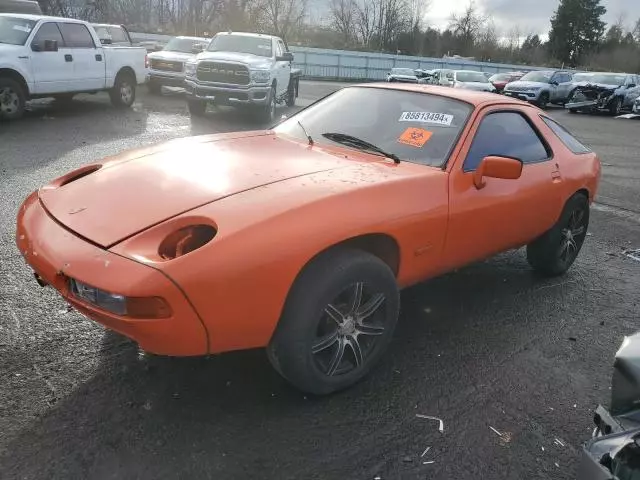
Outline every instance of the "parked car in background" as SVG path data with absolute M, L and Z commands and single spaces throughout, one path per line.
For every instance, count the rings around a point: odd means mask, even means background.
M 454 78 L 453 74 L 453 70 L 449 69 L 437 69 L 433 71 L 432 79 L 431 83 L 437 85 L 446 86 L 450 86 L 453 84 Z
M 520 79 L 526 73 L 522 72 L 508 72 L 506 73 L 497 73 L 491 76 L 489 80 L 493 85 L 498 93 L 502 93 L 505 87 L 508 83 L 516 81 Z
M 44 15 L 38 2 L 33 0 L 0 0 L 0 13 L 20 13 L 27 14 Z
M 162 50 L 166 44 L 162 42 L 149 40 L 144 40 L 139 42 L 138 41 L 138 46 L 142 46 L 146 49 L 148 53 L 150 53 Z
M 123 25 L 105 24 L 92 24 L 100 40 L 103 45 L 128 46 L 133 46 L 134 44 L 127 29 Z
M 637 97 L 633 104 L 632 109 L 632 113 L 640 114 L 640 96 L 638 99 Z
M 429 70 L 416 69 L 415 72 L 416 75 L 418 80 L 418 83 L 431 83 L 432 76 L 432 72 L 433 71 Z
M 584 112 L 606 111 L 612 115 L 618 115 L 624 110 L 632 110 L 635 101 L 640 95 L 640 77 L 634 74 L 602 72 L 578 73 L 574 78 L 569 99 L 565 106 L 571 113 Z
M 451 86 L 454 88 L 461 88 L 478 91 L 496 92 L 496 89 L 483 72 L 468 70 L 453 70 L 453 82 Z
M 417 83 L 418 83 L 418 76 L 415 70 L 408 68 L 392 68 L 390 72 L 387 75 L 386 81 L 389 82 Z
M 178 36 L 173 38 L 166 44 L 162 50 L 149 54 L 149 68 L 147 86 L 150 93 L 155 94 L 161 93 L 162 86 L 184 87 L 185 74 L 184 67 L 186 62 L 194 59 L 196 55 L 204 50 L 210 41 L 210 39 L 202 37 Z
M 102 46 L 95 29 L 89 23 L 75 19 L 23 14 L 0 14 L 0 119 L 9 120 L 18 119 L 24 114 L 26 101 L 36 98 L 50 97 L 66 101 L 78 93 L 94 93 L 107 90 L 114 105 L 120 107 L 129 107 L 134 103 L 137 84 L 145 82 L 146 72 L 146 50 L 141 47 Z
M 527 101 L 543 108 L 549 103 L 558 104 L 562 105 L 566 103 L 572 87 L 571 83 L 573 75 L 571 71 L 557 70 L 540 70 L 528 72 L 518 80 L 508 83 L 505 87 L 503 91 L 505 95 Z

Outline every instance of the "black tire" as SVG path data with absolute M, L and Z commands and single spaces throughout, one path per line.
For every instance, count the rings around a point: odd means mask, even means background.
M 268 357 L 276 370 L 289 382 L 302 391 L 317 395 L 324 395 L 341 390 L 353 385 L 365 377 L 385 352 L 392 338 L 399 314 L 399 290 L 393 273 L 389 267 L 378 258 L 364 251 L 340 248 L 321 255 L 310 263 L 303 271 L 291 289 L 281 318 L 267 350 Z M 359 303 L 354 302 L 357 285 L 361 285 Z M 361 311 L 361 318 L 351 313 Z M 337 360 L 339 352 L 343 354 Z
M 154 81 L 149 81 L 147 85 L 148 92 L 152 95 L 160 95 L 162 92 L 162 85 Z
M 110 98 L 113 105 L 120 108 L 127 108 L 132 106 L 135 101 L 136 95 L 136 80 L 134 76 L 127 72 L 122 72 L 117 75 L 113 86 L 109 91 Z
M 611 103 L 609 107 L 609 111 L 610 115 L 615 116 L 617 116 L 621 114 L 623 102 L 621 97 L 616 97 Z
M 574 114 L 578 113 L 578 110 L 574 108 L 570 108 L 569 111 L 569 113 Z
M 589 205 L 588 198 L 582 193 L 577 193 L 568 200 L 559 219 L 553 227 L 543 235 L 527 246 L 527 260 L 533 269 L 545 276 L 552 277 L 563 275 L 573 264 L 581 249 L 586 236 L 589 223 Z
M 187 99 L 187 103 L 188 109 L 191 116 L 200 117 L 205 116 L 207 104 L 207 101 Z
M 544 109 L 548 105 L 550 98 L 549 93 L 547 92 L 542 92 L 539 98 L 537 103 L 538 107 Z
M 295 105 L 297 95 L 298 91 L 298 81 L 297 79 L 295 80 L 291 80 L 288 90 L 287 94 L 286 103 L 287 107 L 294 107 Z
M 24 113 L 26 101 L 26 94 L 21 85 L 13 79 L 4 77 L 5 78 L 0 78 L 0 120 L 16 120 L 22 117 Z
M 271 124 L 275 121 L 276 101 L 276 88 L 274 84 L 269 92 L 267 101 L 264 106 L 260 107 L 259 116 L 261 121 Z

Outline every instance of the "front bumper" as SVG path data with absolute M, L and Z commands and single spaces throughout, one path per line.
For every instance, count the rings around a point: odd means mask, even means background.
M 152 82 L 163 86 L 184 87 L 184 83 L 185 77 L 184 73 L 176 73 L 161 71 L 153 70 L 149 70 L 147 76 L 147 82 Z
M 537 91 L 535 92 L 531 91 L 521 92 L 519 91 L 503 90 L 502 93 L 507 96 L 530 102 L 534 102 L 538 101 L 539 97 L 540 97 L 541 91 Z
M 186 79 L 184 83 L 186 95 L 191 98 L 206 101 L 214 101 L 218 104 L 229 105 L 266 105 L 268 101 L 269 93 L 272 87 L 268 84 L 260 85 L 240 85 L 222 84 L 202 83 L 192 79 Z
M 39 200 L 37 191 L 28 197 L 20 208 L 17 218 L 16 244 L 28 265 L 32 268 L 39 283 L 51 286 L 70 304 L 85 316 L 137 342 L 143 350 L 160 355 L 180 356 L 203 355 L 208 353 L 207 333 L 198 316 L 179 288 L 162 273 L 155 269 L 99 248 L 68 231 L 51 218 Z M 111 313 L 79 299 L 70 292 L 69 284 L 71 278 L 107 291 L 131 297 L 149 297 L 158 296 L 164 298 L 173 311 L 169 318 L 157 319 L 133 319 Z

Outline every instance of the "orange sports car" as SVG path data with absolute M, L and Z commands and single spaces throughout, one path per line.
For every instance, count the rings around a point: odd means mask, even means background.
M 391 339 L 399 314 L 399 289 L 504 251 L 526 246 L 528 262 L 544 275 L 561 275 L 573 264 L 587 234 L 590 207 L 598 187 L 601 166 L 598 156 L 543 111 L 522 101 L 486 93 L 435 86 L 386 84 L 355 85 L 343 88 L 267 130 L 184 138 L 110 157 L 68 173 L 29 195 L 18 212 L 16 242 L 40 284 L 52 286 L 82 314 L 136 341 L 143 350 L 160 355 L 189 357 L 265 346 L 271 363 L 285 379 L 303 391 L 323 395 L 346 387 L 361 379 L 380 359 Z

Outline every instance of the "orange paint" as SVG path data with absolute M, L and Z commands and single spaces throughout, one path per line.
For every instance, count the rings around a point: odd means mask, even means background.
M 97 163 L 99 170 L 79 169 L 87 175 L 73 182 L 74 172 L 56 180 L 28 197 L 18 213 L 16 243 L 29 266 L 86 316 L 139 342 L 146 351 L 169 355 L 196 355 L 267 346 L 294 280 L 309 261 L 320 252 L 353 238 L 385 237 L 387 244 L 397 245 L 397 257 L 386 251 L 397 270 L 398 285 L 405 287 L 506 250 L 525 245 L 554 225 L 566 200 L 579 190 L 586 190 L 592 202 L 600 179 L 600 163 L 596 154 L 573 155 L 539 117 L 545 112 L 524 102 L 492 94 L 427 85 L 367 84 L 368 88 L 388 88 L 441 95 L 467 101 L 475 108 L 443 169 L 404 161 L 397 165 L 376 155 L 334 145 L 309 144 L 269 132 L 241 132 L 185 138 L 138 150 L 129 151 Z M 485 165 L 483 170 L 500 178 L 463 171 L 462 166 L 481 119 L 491 111 L 507 109 L 524 114 L 542 135 L 554 155 L 549 160 L 521 167 L 499 158 Z M 132 319 L 109 313 L 74 297 L 68 290 L 68 277 L 114 293 L 132 297 L 161 297 L 170 306 L 170 318 Z M 199 224 L 216 230 L 215 237 L 199 249 L 173 259 L 159 253 L 161 243 L 181 228 Z

